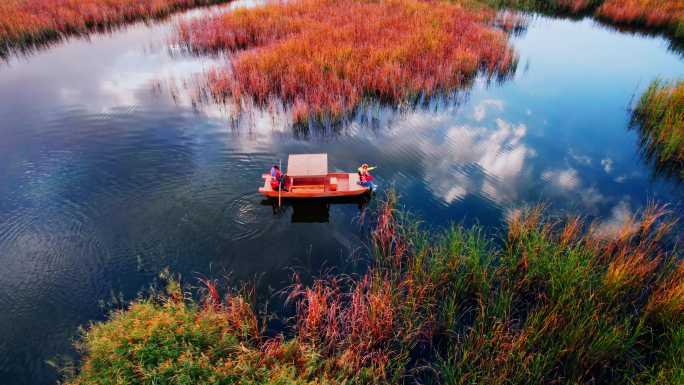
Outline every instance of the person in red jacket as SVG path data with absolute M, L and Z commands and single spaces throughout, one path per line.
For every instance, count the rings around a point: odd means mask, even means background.
M 279 166 L 275 165 L 271 168 L 271 178 L 270 183 L 273 190 L 277 191 L 282 188 L 283 191 L 287 191 L 285 184 L 285 176 L 280 170 Z

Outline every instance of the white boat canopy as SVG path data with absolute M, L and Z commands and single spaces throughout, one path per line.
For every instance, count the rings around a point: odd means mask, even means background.
M 326 176 L 328 173 L 328 158 L 327 154 L 289 154 L 288 161 L 287 175 L 293 177 L 316 176 Z

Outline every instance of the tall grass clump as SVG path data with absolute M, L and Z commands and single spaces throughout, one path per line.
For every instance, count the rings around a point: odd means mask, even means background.
M 298 345 L 295 340 L 285 342 L 278 338 L 267 339 L 262 334 L 261 326 L 246 294 L 235 294 L 221 298 L 214 282 L 206 281 L 208 289 L 202 302 L 193 301 L 188 293 L 184 293 L 178 280 L 170 280 L 164 294 L 137 301 L 124 309 L 111 313 L 108 321 L 91 325 L 76 345 L 85 354 L 78 375 L 65 382 L 72 385 L 139 384 L 167 384 L 182 385 L 217 384 L 283 384 L 306 383 L 328 384 L 324 377 L 317 378 L 318 359 L 316 353 Z
M 471 10 L 454 4 L 413 0 L 300 0 L 274 3 L 183 23 L 179 28 L 179 40 L 193 50 L 202 52 L 239 51 L 233 58 L 229 67 L 212 71 L 209 76 L 211 91 L 219 99 L 231 98 L 238 101 L 246 98 L 263 106 L 275 99 L 292 105 L 295 120 L 326 116 L 336 117 L 349 112 L 365 98 L 370 97 L 386 102 L 396 103 L 415 96 L 430 95 L 463 87 L 480 71 L 490 76 L 503 76 L 511 70 L 515 62 L 514 54 L 508 44 L 508 34 L 491 27 L 495 14 L 491 9 Z
M 684 38 L 684 1 L 680 0 L 606 0 L 597 12 L 599 16 L 621 24 L 630 24 L 653 28 L 665 28 L 670 30 L 676 38 L 680 39 Z
M 95 29 L 109 28 L 124 22 L 141 19 L 161 17 L 177 10 L 223 2 L 219 0 L 151 0 L 147 1 L 133 0 L 2 0 L 0 4 L 0 53 L 4 53 L 13 48 L 23 48 L 41 44 L 58 38 L 63 35 L 85 33 Z
M 684 263 L 667 247 L 673 226 L 664 208 L 652 207 L 628 219 L 617 232 L 573 218 L 551 221 L 539 207 L 513 215 L 500 241 L 489 240 L 480 229 L 453 226 L 436 233 L 423 230 L 414 219 L 397 210 L 393 194 L 378 210 L 376 226 L 370 235 L 371 265 L 366 273 L 351 276 L 335 275 L 321 278 L 308 285 L 295 281 L 287 297 L 296 310 L 288 330 L 270 338 L 261 333 L 266 324 L 255 316 L 244 297 L 234 295 L 222 299 L 216 290 L 209 290 L 206 301 L 194 304 L 178 291 L 162 300 L 137 301 L 126 310 L 114 313 L 109 321 L 91 326 L 81 341 L 84 351 L 82 370 L 70 384 L 120 383 L 365 384 L 436 383 L 447 384 L 682 384 L 684 367 Z
M 669 173 L 677 173 L 684 178 L 684 81 L 668 83 L 660 80 L 655 80 L 642 96 L 633 112 L 633 120 L 639 130 L 643 149 L 648 159 L 654 161 L 659 169 L 668 170 Z
M 656 208 L 645 210 L 640 219 L 632 218 L 616 234 L 608 234 L 590 226 L 586 228 L 578 217 L 561 222 L 552 222 L 545 219 L 538 208 L 512 218 L 504 246 L 500 253 L 498 266 L 492 269 L 492 290 L 478 300 L 474 308 L 474 317 L 458 331 L 440 362 L 443 382 L 449 384 L 478 383 L 497 384 L 613 384 L 652 383 L 675 384 L 681 375 L 682 358 L 676 355 L 683 347 L 678 335 L 683 325 L 681 312 L 659 309 L 654 304 L 667 297 L 668 306 L 680 307 L 682 279 L 680 271 L 684 266 L 661 246 L 673 223 L 662 220 L 663 210 Z M 654 382 L 653 371 L 662 371 L 662 382 Z M 662 290 L 678 294 L 661 296 Z

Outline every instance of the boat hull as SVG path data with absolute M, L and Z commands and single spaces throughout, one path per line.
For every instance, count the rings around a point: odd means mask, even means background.
M 283 191 L 280 197 L 283 199 L 320 199 L 342 197 L 349 197 L 360 196 L 371 192 L 368 188 L 361 191 L 329 193 L 294 193 Z M 271 198 L 278 198 L 279 196 L 278 192 L 273 190 L 269 191 L 265 191 L 260 188 L 259 193 L 266 197 Z
M 358 173 L 332 173 L 325 176 L 309 178 L 288 178 L 287 191 L 279 191 L 271 188 L 271 177 L 268 173 L 263 175 L 264 185 L 258 189 L 259 193 L 268 198 L 295 199 L 311 199 L 332 198 L 361 196 L 370 192 L 369 188 L 359 185 Z

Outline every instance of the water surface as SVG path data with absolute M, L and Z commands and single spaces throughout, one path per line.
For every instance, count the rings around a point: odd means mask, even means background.
M 292 269 L 314 273 L 330 268 L 345 269 L 349 256 L 363 254 L 365 210 L 357 204 L 288 208 L 279 216 L 255 193 L 262 173 L 273 163 L 295 152 L 328 152 L 332 169 L 349 170 L 364 162 L 378 165 L 377 174 L 381 188 L 395 187 L 404 205 L 435 229 L 452 221 L 498 227 L 510 211 L 544 200 L 556 211 L 603 217 L 602 227 L 608 232 L 651 200 L 667 203 L 680 212 L 682 189 L 675 181 L 655 176 L 640 154 L 637 133 L 628 129 L 630 103 L 655 77 L 674 78 L 684 73 L 684 62 L 663 39 L 613 32 L 589 20 L 575 21 L 534 18 L 526 33 L 511 40 L 521 58 L 515 78 L 500 85 L 478 81 L 471 92 L 419 107 L 372 107 L 352 121 L 330 130 L 295 131 L 284 117 L 256 111 L 236 118 L 218 106 L 193 102 L 194 87 L 204 71 L 223 59 L 190 57 L 167 47 L 174 19 L 150 25 L 138 24 L 110 34 L 68 41 L 24 57 L 14 57 L 0 66 L 0 304 L 0 373 L 5 384 L 52 384 L 58 375 L 45 361 L 59 355 L 75 355 L 70 346 L 79 326 L 106 315 L 100 303 L 118 295 L 127 301 L 149 285 L 165 266 L 192 282 L 197 276 L 215 277 L 230 273 L 234 281 L 259 277 L 259 286 L 276 290 L 288 284 Z M 193 18 L 212 8 L 179 16 Z

